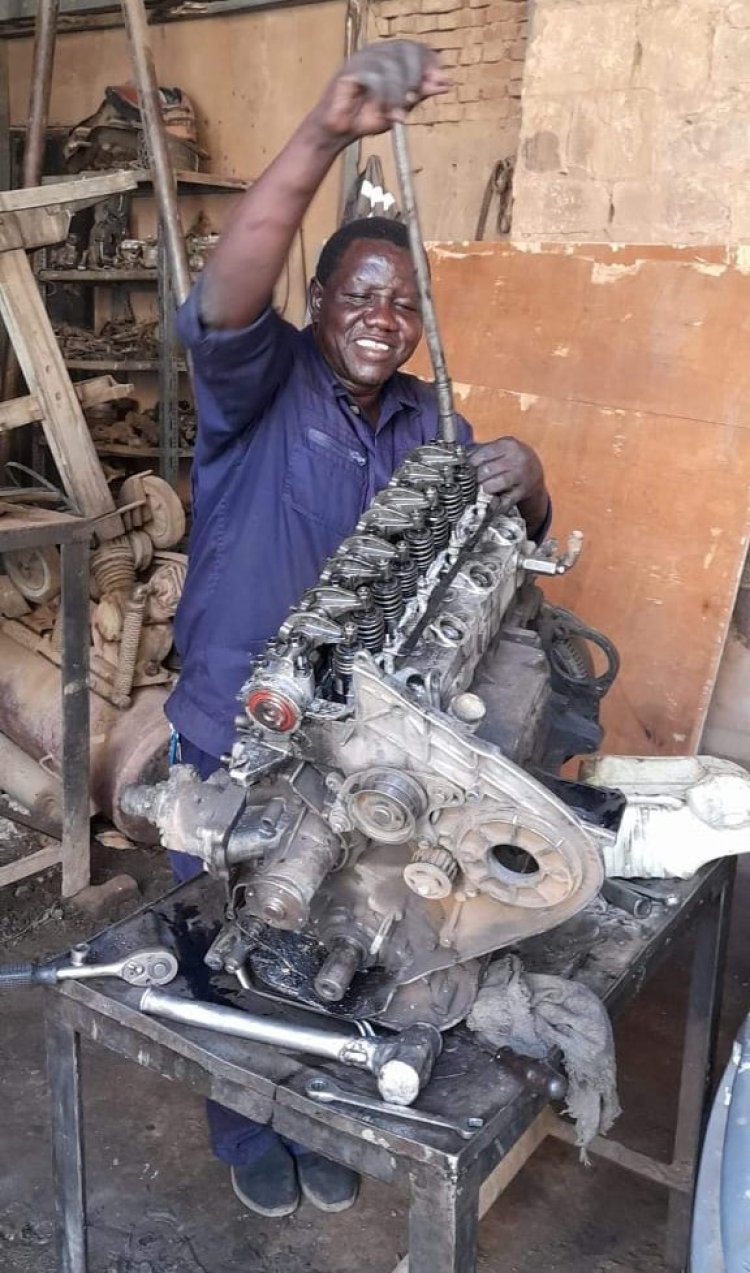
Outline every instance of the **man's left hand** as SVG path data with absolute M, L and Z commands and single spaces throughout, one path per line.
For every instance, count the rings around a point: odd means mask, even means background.
M 480 484 L 487 493 L 500 497 L 507 508 L 517 505 L 530 530 L 537 529 L 543 522 L 547 513 L 549 501 L 542 464 L 536 452 L 526 444 L 515 438 L 507 436 L 486 443 L 474 445 L 469 451 L 469 460 L 476 469 Z

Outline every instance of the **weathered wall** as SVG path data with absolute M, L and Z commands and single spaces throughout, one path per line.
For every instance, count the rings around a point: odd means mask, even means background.
M 517 239 L 683 243 L 737 243 L 750 234 L 750 2 L 742 0 L 538 0 L 526 64 L 513 236 Z
M 430 239 L 473 239 L 484 191 L 496 161 L 515 156 L 520 122 L 520 98 L 526 42 L 527 0 L 374 0 L 370 32 L 371 38 L 406 38 L 424 41 L 437 51 L 453 83 L 449 92 L 424 104 L 413 115 L 410 139 L 424 232 Z M 388 141 L 379 139 L 364 150 L 378 153 L 383 160 L 389 186 L 396 191 Z M 492 216 L 485 237 L 494 237 Z

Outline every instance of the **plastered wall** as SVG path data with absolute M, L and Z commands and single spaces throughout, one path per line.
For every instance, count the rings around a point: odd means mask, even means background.
M 515 188 L 514 238 L 588 242 L 671 243 L 737 243 L 750 235 L 750 0 L 537 0 L 525 71 L 521 133 Z

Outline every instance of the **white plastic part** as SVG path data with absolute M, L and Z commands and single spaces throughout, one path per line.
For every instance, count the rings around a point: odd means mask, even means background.
M 603 756 L 584 762 L 580 777 L 592 786 L 617 788 L 626 796 L 627 806 L 616 838 L 601 839 L 606 876 L 627 878 L 689 878 L 707 862 L 750 850 L 750 773 L 732 762 L 706 756 L 667 758 Z

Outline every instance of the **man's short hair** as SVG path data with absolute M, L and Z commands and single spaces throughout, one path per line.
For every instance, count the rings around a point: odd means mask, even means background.
M 401 222 L 383 217 L 367 217 L 351 221 L 338 228 L 326 242 L 320 254 L 315 275 L 319 283 L 325 287 L 350 244 L 358 240 L 385 242 L 409 251 L 409 241 L 407 227 Z

